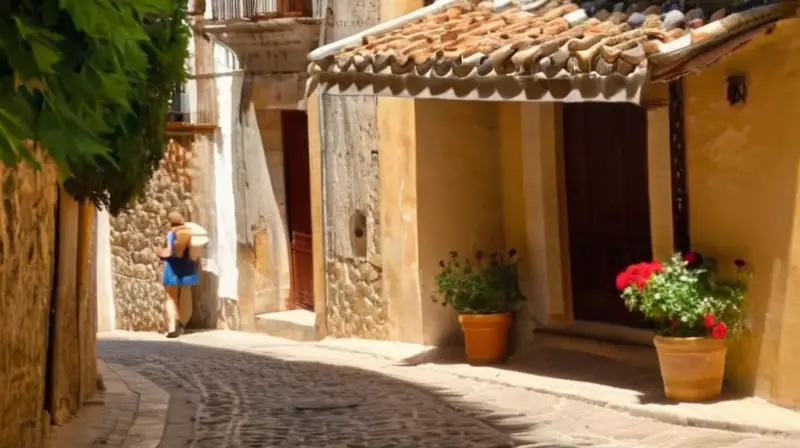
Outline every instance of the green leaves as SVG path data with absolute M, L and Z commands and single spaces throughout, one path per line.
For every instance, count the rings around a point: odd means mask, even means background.
M 38 141 L 59 167 L 68 190 L 79 199 L 88 199 L 117 211 L 125 206 L 143 190 L 164 151 L 164 127 L 170 90 L 185 79 L 185 63 L 189 34 L 185 21 L 185 1 L 179 0 L 0 0 L 0 161 L 9 166 L 33 157 L 29 147 L 20 143 L 26 140 Z
M 25 134 L 29 131 L 25 127 L 25 123 L 13 116 L 3 109 L 0 109 L 0 160 L 4 165 L 13 167 L 26 151 L 21 140 L 16 137 Z
M 656 332 L 661 335 L 682 337 L 707 336 L 710 330 L 704 324 L 704 318 L 711 314 L 717 321 L 724 322 L 727 326 L 729 335 L 734 337 L 740 334 L 743 328 L 742 309 L 747 285 L 738 278 L 734 280 L 721 279 L 716 275 L 714 259 L 706 257 L 702 266 L 691 268 L 678 253 L 671 260 L 663 264 L 663 270 L 652 273 L 644 286 L 633 283 L 624 288 L 621 295 L 630 310 L 637 310 L 656 323 Z
M 459 314 L 490 314 L 507 312 L 511 310 L 521 301 L 525 300 L 518 285 L 516 250 L 511 250 L 507 259 L 492 253 L 487 260 L 482 251 L 478 251 L 474 260 L 468 259 L 461 260 L 456 252 L 451 252 L 449 259 L 440 261 L 441 272 L 434 277 L 438 291 L 442 297 L 441 306 L 452 306 Z M 437 298 L 433 297 L 433 302 L 438 302 Z
M 51 32 L 45 27 L 34 25 L 25 21 L 23 17 L 16 15 L 13 19 L 19 32 L 19 36 L 27 43 L 31 50 L 31 56 L 35 62 L 36 74 L 47 74 L 54 73 L 53 66 L 62 59 L 62 54 L 58 48 L 59 43 L 63 41 L 63 37 L 55 33 Z

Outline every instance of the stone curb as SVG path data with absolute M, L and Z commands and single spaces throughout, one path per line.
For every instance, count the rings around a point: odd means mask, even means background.
M 108 364 L 108 368 L 118 375 L 132 393 L 138 394 L 138 404 L 133 420 L 121 445 L 122 448 L 157 448 L 161 441 L 165 429 L 170 397 L 166 391 L 133 370 L 118 364 Z
M 333 352 L 338 352 L 364 356 L 391 362 L 393 367 L 412 367 L 427 369 L 465 379 L 527 390 L 582 402 L 589 404 L 622 412 L 635 416 L 682 426 L 703 428 L 782 437 L 800 437 L 800 430 L 792 429 L 780 429 L 764 426 L 733 422 L 721 419 L 687 416 L 662 410 L 643 408 L 635 404 L 614 403 L 610 400 L 605 400 L 551 388 L 531 386 L 510 381 L 454 372 L 450 369 L 423 361 L 415 364 L 405 364 L 392 357 L 372 352 L 361 350 L 354 350 L 321 344 L 314 344 L 315 347 Z
M 93 446 L 104 446 L 126 448 L 156 448 L 160 442 L 166 418 L 166 401 L 170 396 L 157 386 L 128 368 L 115 364 L 108 364 L 98 359 L 98 371 L 102 378 L 105 390 L 97 392 L 85 402 L 76 419 L 62 427 L 55 427 L 50 431 L 49 448 L 73 448 Z M 158 435 L 144 437 L 138 436 L 146 431 Z

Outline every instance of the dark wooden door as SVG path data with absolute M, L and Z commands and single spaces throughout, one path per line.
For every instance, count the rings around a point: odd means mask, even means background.
M 568 231 L 574 315 L 576 319 L 609 323 L 644 328 L 645 323 L 642 315 L 628 311 L 615 286 L 616 275 L 630 263 L 652 260 L 647 169 L 647 128 L 645 109 L 630 104 L 585 103 L 565 105 L 563 109 L 564 160 L 567 194 Z
M 282 126 L 288 226 L 291 240 L 291 299 L 290 308 L 314 309 L 313 286 L 313 268 L 309 163 L 308 128 L 306 112 L 301 111 L 282 111 Z

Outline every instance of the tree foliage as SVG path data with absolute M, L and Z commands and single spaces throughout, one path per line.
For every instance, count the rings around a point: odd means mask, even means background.
M 184 82 L 189 32 L 185 20 L 185 2 L 181 0 L 0 0 L 0 161 L 10 167 L 24 160 L 37 163 L 25 140 L 37 141 L 59 167 L 66 189 L 77 198 L 91 200 L 115 213 L 142 192 L 163 154 L 165 146 L 164 130 L 171 91 L 178 84 Z

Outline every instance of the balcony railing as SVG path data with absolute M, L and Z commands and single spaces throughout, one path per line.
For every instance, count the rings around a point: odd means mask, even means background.
M 315 11 L 318 15 L 322 13 L 321 9 L 315 7 L 315 3 L 322 4 L 321 0 L 211 0 L 212 16 L 212 20 L 258 20 L 279 17 L 315 17 Z

